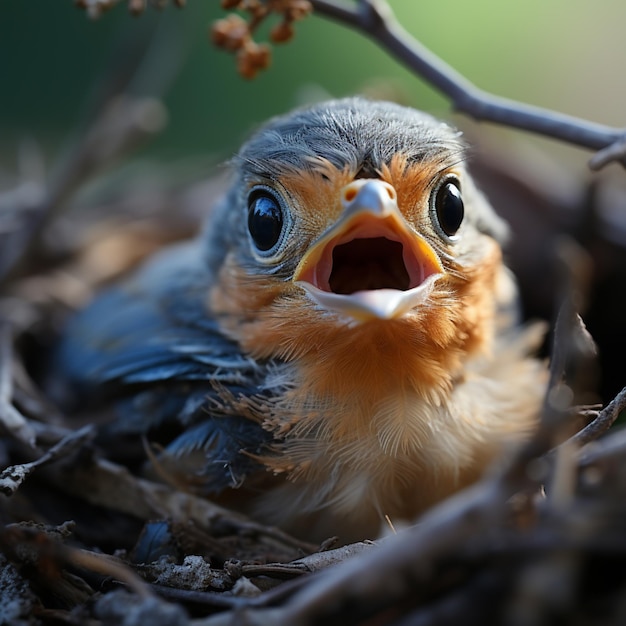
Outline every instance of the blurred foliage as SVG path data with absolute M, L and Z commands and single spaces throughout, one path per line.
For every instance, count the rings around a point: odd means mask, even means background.
M 232 57 L 210 46 L 207 34 L 212 21 L 225 15 L 217 0 L 190 0 L 183 11 L 170 6 L 162 12 L 150 10 L 137 19 L 129 16 L 123 4 L 93 22 L 69 0 L 4 0 L 0 8 L 0 72 L 3 96 L 0 100 L 0 159 L 11 162 L 17 140 L 29 134 L 50 147 L 55 147 L 80 119 L 101 80 L 105 66 L 125 64 L 123 46 L 132 41 L 139 47 L 150 42 L 152 49 L 135 89 L 139 92 L 149 92 L 153 83 L 173 74 L 165 100 L 170 112 L 170 126 L 150 148 L 151 153 L 170 156 L 213 153 L 220 160 L 230 155 L 250 129 L 268 117 L 313 99 L 365 91 L 384 97 L 390 95 L 412 105 L 441 114 L 447 111 L 446 102 L 363 36 L 315 15 L 298 25 L 294 41 L 275 48 L 273 67 L 253 81 L 245 81 L 236 74 Z M 626 13 L 626 5 L 619 0 L 607 0 L 594 4 L 581 0 L 530 0 L 524 3 L 503 3 L 493 0 L 412 2 L 392 0 L 390 5 L 408 30 L 479 86 L 497 93 L 614 125 L 623 124 L 620 84 L 613 80 L 626 49 L 621 29 Z

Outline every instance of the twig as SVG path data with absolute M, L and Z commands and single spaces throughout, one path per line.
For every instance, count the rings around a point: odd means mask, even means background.
M 0 422 L 8 432 L 21 441 L 32 447 L 35 442 L 35 433 L 22 414 L 13 406 L 12 399 L 13 382 L 12 375 L 13 370 L 12 357 L 12 335 L 10 325 L 0 321 Z
M 167 112 L 159 97 L 166 92 L 180 63 L 180 43 L 172 40 L 171 34 L 164 30 L 149 39 L 138 36 L 117 46 L 104 80 L 94 89 L 95 95 L 86 105 L 87 114 L 62 158 L 58 158 L 47 183 L 37 188 L 37 193 L 16 195 L 13 191 L 0 195 L 0 202 L 10 214 L 15 225 L 7 232 L 0 232 L 0 287 L 7 276 L 19 273 L 20 266 L 31 251 L 39 236 L 60 211 L 67 207 L 69 198 L 86 182 L 111 165 L 120 156 L 160 132 L 167 121 Z M 108 5 L 119 0 L 87 0 L 86 5 Z M 150 61 L 157 70 L 151 72 Z
M 91 504 L 134 516 L 139 519 L 147 520 L 168 518 L 177 521 L 194 520 L 201 528 L 205 528 L 217 519 L 231 521 L 234 525 L 245 520 L 244 516 L 239 516 L 207 500 L 177 491 L 165 485 L 155 483 L 133 476 L 128 469 L 106 460 L 96 458 L 90 463 L 61 469 L 51 468 L 46 473 L 47 478 L 57 487 L 70 494 L 84 499 Z
M 100 17 L 102 13 L 109 10 L 123 0 L 76 0 L 76 5 L 81 8 L 85 9 L 88 16 L 92 19 L 96 19 Z M 147 0 L 126 0 L 129 12 L 134 15 L 138 15 L 144 12 L 148 4 Z M 149 4 L 161 10 L 168 0 L 161 0 L 157 2 L 154 1 Z M 179 7 L 185 6 L 186 0 L 173 0 L 173 5 Z
M 302 576 L 281 582 L 281 584 L 253 597 L 243 597 L 226 594 L 222 592 L 179 589 L 152 583 L 152 588 L 157 594 L 167 599 L 175 600 L 186 604 L 197 605 L 205 607 L 215 607 L 235 609 L 245 607 L 256 607 L 260 608 L 277 604 L 294 594 L 298 590 L 310 583 L 317 574 L 312 574 L 306 577 Z
M 617 419 L 622 411 L 626 410 L 626 387 L 619 392 L 619 393 L 598 415 L 593 421 L 584 428 L 575 434 L 570 440 L 575 442 L 579 447 L 597 439 L 602 435 L 607 432 Z
M 81 185 L 107 166 L 117 157 L 144 138 L 160 131 L 165 123 L 166 115 L 163 105 L 157 100 L 150 98 L 140 98 L 118 97 L 105 110 L 102 116 L 91 130 L 73 150 L 65 165 L 48 186 L 42 201 L 36 205 L 23 207 L 22 211 L 28 211 L 17 231 L 5 234 L 0 259 L 0 281 L 12 272 L 28 252 L 34 241 L 60 209 L 65 206 L 68 199 Z
M 584 301 L 588 285 L 589 262 L 586 253 L 571 240 L 565 238 L 558 242 L 557 251 L 558 268 L 560 276 L 560 287 L 557 295 L 559 307 L 558 313 L 554 326 L 554 335 L 551 353 L 550 376 L 544 409 L 544 415 L 552 410 L 565 428 L 570 427 L 568 418 L 571 413 L 570 405 L 575 393 L 584 390 L 585 378 L 597 356 L 597 349 L 578 312 Z
M 148 598 L 154 595 L 150 586 L 144 581 L 131 569 L 122 562 L 110 555 L 97 553 L 86 550 L 63 545 L 62 554 L 70 565 L 99 574 L 111 577 L 126 584 L 132 591 L 142 598 Z
M 97 553 L 67 545 L 54 537 L 54 533 L 50 533 L 43 529 L 22 524 L 11 524 L 0 530 L 0 547 L 10 559 L 20 562 L 35 564 L 44 575 L 50 571 L 50 562 L 62 567 L 76 567 L 113 578 L 124 583 L 133 591 L 142 598 L 153 597 L 150 586 L 121 561 L 113 556 Z M 45 562 L 47 567 L 40 566 Z
M 318 546 L 293 537 L 279 528 L 274 526 L 267 526 L 246 518 L 240 519 L 236 522 L 236 527 L 238 531 L 243 532 L 254 533 L 260 536 L 264 536 L 281 544 L 301 551 L 301 553 L 310 554 L 316 553 L 320 546 Z
M 372 542 L 357 542 L 332 550 L 314 553 L 300 559 L 286 563 L 250 564 L 244 564 L 241 568 L 241 573 L 248 577 L 261 575 L 294 576 L 321 570 L 333 565 L 343 562 L 348 559 L 371 550 L 376 545 Z
M 213 523 L 230 524 L 234 529 L 250 531 L 275 541 L 302 554 L 311 554 L 317 551 L 317 546 L 294 538 L 279 529 L 265 526 L 252 521 L 242 515 L 220 506 L 208 500 L 172 488 L 166 485 L 154 483 L 134 476 L 125 468 L 105 460 L 96 458 L 92 463 L 58 470 L 51 468 L 47 473 L 47 478 L 63 491 L 79 497 L 95 505 L 131 515 L 136 518 L 145 520 L 158 519 L 169 519 L 182 522 L 194 521 L 199 528 L 210 530 Z
M 385 0 L 360 0 L 357 7 L 330 0 L 310 0 L 316 13 L 332 18 L 362 32 L 449 98 L 457 111 L 464 113 L 478 120 L 488 121 L 532 132 L 601 152 L 589 164 L 596 169 L 613 160 L 619 160 L 624 164 L 624 145 L 626 141 L 626 129 L 619 129 L 595 123 L 549 110 L 520 103 L 490 94 L 478 88 L 409 34 L 396 19 Z
M 579 465 L 582 469 L 599 462 L 603 463 L 615 461 L 621 468 L 626 457 L 626 428 L 619 428 L 612 431 L 606 436 L 598 441 L 594 441 L 579 450 Z
M 398 582 L 406 576 L 415 582 L 427 579 L 433 563 L 443 553 L 447 553 L 451 545 L 457 545 L 480 532 L 486 522 L 485 516 L 491 519 L 502 511 L 504 501 L 501 480 L 492 478 L 463 491 L 433 509 L 423 517 L 418 525 L 386 540 L 383 545 L 326 571 L 323 576 L 317 576 L 280 609 L 261 610 L 278 623 L 287 623 L 295 625 L 315 623 L 323 620 L 324 613 L 333 611 L 356 596 L 369 599 L 373 603 L 391 603 L 396 596 L 403 594 L 403 585 Z M 240 623 L 243 618 L 251 619 L 250 623 L 271 623 L 268 618 L 265 622 L 253 611 L 245 611 L 235 614 L 218 616 L 203 622 L 208 626 L 223 626 Z
M 593 170 L 599 170 L 610 163 L 615 161 L 619 161 L 624 165 L 626 162 L 626 137 L 622 136 L 615 141 L 615 142 L 600 150 L 589 160 L 589 167 Z
M 13 495 L 28 476 L 37 468 L 46 465 L 70 454 L 85 444 L 85 442 L 92 438 L 95 432 L 94 428 L 89 425 L 77 431 L 71 432 L 39 458 L 33 462 L 16 465 L 5 468 L 0 474 L 0 491 L 8 496 Z

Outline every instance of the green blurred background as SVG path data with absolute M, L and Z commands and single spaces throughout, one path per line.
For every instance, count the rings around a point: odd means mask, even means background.
M 364 37 L 326 19 L 314 16 L 297 25 L 297 37 L 289 44 L 275 47 L 273 67 L 253 81 L 245 81 L 236 74 L 233 57 L 211 46 L 207 37 L 209 23 L 225 14 L 217 0 L 190 0 L 183 11 L 170 6 L 161 12 L 149 10 L 139 18 L 130 17 L 123 3 L 93 22 L 69 0 L 0 0 L 0 166 L 11 169 L 18 141 L 25 136 L 35 137 L 52 156 L 83 115 L 103 72 L 124 40 L 147 41 L 154 30 L 156 45 L 137 88 L 140 93 L 156 77 L 169 76 L 172 65 L 179 70 L 173 73 L 165 99 L 170 118 L 166 130 L 140 154 L 167 160 L 196 155 L 210 155 L 218 161 L 229 156 L 253 126 L 304 101 L 365 91 L 383 95 L 389 91 L 405 102 L 441 115 L 448 114 L 447 102 Z M 493 0 L 391 0 L 391 5 L 405 28 L 479 86 L 499 94 L 612 125 L 626 123 L 626 95 L 622 83 L 626 41 L 622 31 L 626 18 L 626 4 L 621 0 L 528 0 L 522 3 Z M 587 154 L 576 150 L 573 158 L 583 164 Z

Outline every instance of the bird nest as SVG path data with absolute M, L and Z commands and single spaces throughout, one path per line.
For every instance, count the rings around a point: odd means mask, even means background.
M 80 209 L 49 221 L 50 209 L 68 194 L 18 184 L 13 192 L 12 244 L 4 247 L 0 334 L 0 424 L 4 433 L 0 448 L 0 515 L 0 617 L 7 624 L 291 624 L 508 624 L 519 626 L 550 623 L 617 624 L 626 623 L 626 430 L 608 430 L 626 403 L 624 391 L 604 408 L 577 405 L 576 396 L 588 378 L 595 349 L 575 310 L 581 288 L 581 255 L 568 245 L 560 256 L 562 305 L 554 331 L 550 385 L 537 432 L 516 454 L 493 467 L 477 484 L 437 505 L 407 529 L 390 529 L 387 538 L 338 547 L 331 536 L 321 545 L 307 543 L 168 484 L 149 481 L 110 461 L 94 443 L 95 425 L 75 425 L 50 404 L 34 382 L 49 346 L 68 312 L 85 302 L 96 288 L 130 269 L 146 255 L 173 240 L 187 237 L 199 227 L 203 207 L 223 186 L 219 179 L 203 182 L 193 178 L 193 167 L 183 185 L 152 171 L 148 179 L 135 176 L 132 188 L 124 188 L 118 180 L 74 201 Z M 500 175 L 501 193 L 518 194 L 510 174 L 516 168 Z M 502 158 L 477 163 L 492 177 Z M 98 145 L 97 132 L 85 139 L 84 150 Z

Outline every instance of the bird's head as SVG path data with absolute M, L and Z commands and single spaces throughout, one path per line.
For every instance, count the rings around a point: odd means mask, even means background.
M 332 370 L 350 365 L 363 373 L 373 361 L 377 367 L 400 360 L 422 359 L 426 379 L 447 376 L 467 355 L 487 346 L 492 333 L 496 283 L 502 260 L 497 240 L 504 228 L 473 183 L 464 166 L 465 149 L 455 129 L 423 113 L 393 104 L 347 99 L 324 103 L 272 120 L 245 144 L 235 159 L 236 181 L 208 231 L 208 251 L 218 279 L 209 296 L 209 305 L 225 331 L 255 357 L 325 362 Z

